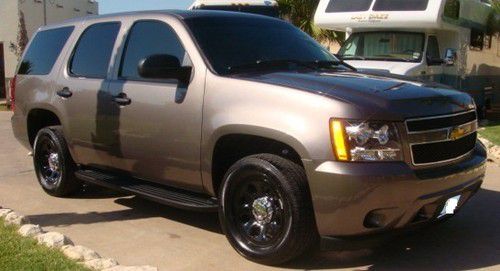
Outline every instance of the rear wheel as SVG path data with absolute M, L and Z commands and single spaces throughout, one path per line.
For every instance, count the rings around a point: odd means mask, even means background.
M 243 256 L 253 261 L 265 264 L 280 264 L 288 261 L 302 254 L 316 243 L 317 235 L 308 187 L 304 169 L 297 164 L 275 155 L 267 154 L 245 157 L 231 167 L 225 177 L 223 186 L 220 192 L 221 205 L 220 210 L 221 225 L 231 245 Z
M 40 130 L 37 135 L 35 140 L 33 157 L 35 170 L 38 180 L 43 189 L 49 194 L 54 196 L 61 197 L 67 196 L 77 191 L 81 186 L 81 181 L 76 178 L 74 174 L 76 170 L 76 166 L 70 154 L 60 126 L 52 126 Z

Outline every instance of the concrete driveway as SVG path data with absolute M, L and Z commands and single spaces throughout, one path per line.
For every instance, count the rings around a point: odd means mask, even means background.
M 76 243 L 95 249 L 103 256 L 114 258 L 124 265 L 141 265 L 146 264 L 157 266 L 162 270 L 272 270 L 273 268 L 254 264 L 242 258 L 230 247 L 219 229 L 217 214 L 203 214 L 178 210 L 147 201 L 133 196 L 122 195 L 99 188 L 89 188 L 76 198 L 66 199 L 53 198 L 45 194 L 39 186 L 34 175 L 31 158 L 13 137 L 10 125 L 10 112 L 0 112 L 0 205 L 11 208 L 28 216 L 36 224 L 40 224 L 47 230 L 55 230 L 66 234 Z M 500 270 L 500 167 L 489 163 L 487 176 L 483 188 L 456 217 L 449 221 L 397 239 L 378 249 L 342 252 L 315 253 L 290 264 L 284 268 L 294 270 L 329 269 L 360 270 L 463 270 L 479 269 Z

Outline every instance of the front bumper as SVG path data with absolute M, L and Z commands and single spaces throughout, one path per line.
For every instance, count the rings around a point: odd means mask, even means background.
M 318 231 L 321 236 L 332 238 L 346 238 L 385 233 L 398 231 L 435 221 L 443 208 L 446 200 L 457 195 L 462 195 L 457 210 L 480 188 L 486 169 L 486 151 L 479 142 L 472 154 L 467 158 L 457 163 L 443 167 L 421 170 L 414 170 L 405 163 L 359 163 L 325 162 L 317 164 L 310 162 L 304 162 L 308 176 Z

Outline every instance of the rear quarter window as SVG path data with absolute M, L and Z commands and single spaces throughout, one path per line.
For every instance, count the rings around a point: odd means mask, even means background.
M 33 39 L 22 61 L 19 63 L 18 74 L 27 75 L 46 75 L 50 73 L 62 50 L 74 29 L 74 26 L 60 28 L 42 31 L 38 32 Z

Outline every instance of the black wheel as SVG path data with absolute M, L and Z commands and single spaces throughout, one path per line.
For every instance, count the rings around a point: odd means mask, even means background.
M 233 165 L 227 172 L 219 197 L 221 201 L 219 213 L 222 228 L 232 246 L 243 256 L 252 261 L 272 265 L 282 264 L 299 256 L 316 244 L 317 234 L 306 176 L 303 168 L 296 164 L 278 156 L 269 154 L 262 154 L 244 158 Z
M 76 166 L 69 152 L 62 132 L 62 128 L 58 126 L 52 126 L 40 130 L 36 137 L 34 145 L 34 155 L 33 155 L 35 171 L 39 182 L 42 187 L 48 194 L 59 197 L 67 196 L 77 191 L 81 186 L 81 182 L 76 178 L 74 174 Z

